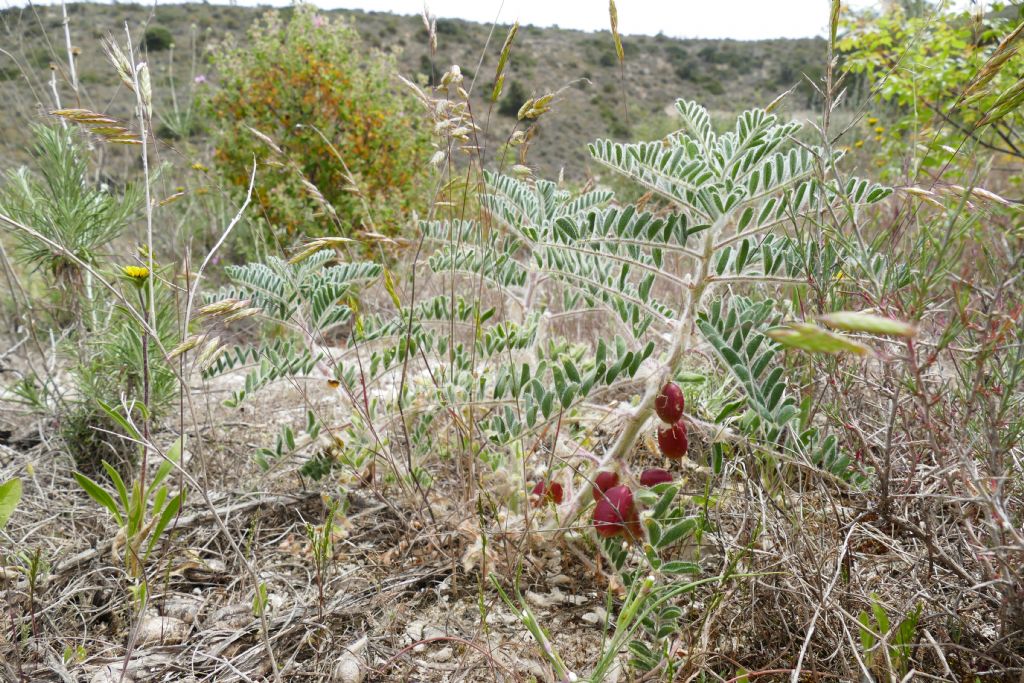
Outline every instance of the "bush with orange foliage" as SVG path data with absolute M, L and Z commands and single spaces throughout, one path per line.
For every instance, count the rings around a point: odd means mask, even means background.
M 214 160 L 224 180 L 243 189 L 248 185 L 254 155 L 258 163 L 254 200 L 280 240 L 337 233 L 356 234 L 365 228 L 392 234 L 400 229 L 403 213 L 419 204 L 425 179 L 429 176 L 429 132 L 415 102 L 394 76 L 394 59 L 363 46 L 355 29 L 342 18 L 328 18 L 309 5 L 299 5 L 285 23 L 280 12 L 270 11 L 254 23 L 244 43 L 230 40 L 216 49 L 213 60 L 219 71 L 219 85 L 209 101 L 209 114 L 216 127 Z

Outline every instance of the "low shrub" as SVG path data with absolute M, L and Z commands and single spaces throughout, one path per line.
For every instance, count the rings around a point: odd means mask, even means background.
M 280 13 L 271 11 L 253 25 L 244 43 L 230 38 L 214 52 L 213 60 L 220 73 L 220 87 L 209 101 L 209 117 L 220 124 L 214 133 L 216 167 L 227 182 L 242 190 L 248 185 L 254 157 L 259 165 L 254 200 L 270 225 L 279 230 L 272 237 L 287 242 L 296 237 L 337 233 L 350 234 L 373 228 L 386 233 L 397 233 L 403 215 L 415 205 L 428 174 L 429 142 L 414 100 L 393 77 L 394 63 L 391 58 L 364 48 L 355 29 L 343 19 L 330 19 L 305 4 L 296 8 L 290 21 L 285 24 Z
M 174 41 L 173 36 L 167 28 L 160 26 L 152 26 L 147 28 L 144 35 L 143 46 L 146 51 L 153 52 L 163 51 L 168 49 L 173 45 Z

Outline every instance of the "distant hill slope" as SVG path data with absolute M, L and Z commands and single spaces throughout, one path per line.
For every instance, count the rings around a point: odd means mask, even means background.
M 769 102 L 781 92 L 801 82 L 803 73 L 818 76 L 824 63 L 825 45 L 822 39 L 778 40 L 747 42 L 724 40 L 679 40 L 661 36 L 625 36 L 625 80 L 621 79 L 610 32 L 594 33 L 524 25 L 516 40 L 505 90 L 516 89 L 527 96 L 566 87 L 553 113 L 544 118 L 528 159 L 543 175 L 556 176 L 564 165 L 566 176 L 580 177 L 588 171 L 585 143 L 599 137 L 630 138 L 656 137 L 668 131 L 664 111 L 678 97 L 695 98 L 713 110 L 729 111 Z M 79 50 L 80 106 L 116 115 L 127 116 L 129 102 L 101 49 L 100 38 L 108 34 L 123 36 L 125 20 L 138 39 L 146 26 L 166 29 L 175 42 L 174 65 L 179 100 L 186 95 L 191 72 L 193 25 L 198 46 L 196 73 L 207 74 L 205 51 L 227 33 L 243 34 L 252 20 L 266 9 L 202 4 L 164 5 L 154 9 L 136 4 L 80 4 L 68 5 L 72 43 Z M 6 109 L 0 125 L 0 168 L 23 159 L 29 126 L 51 102 L 51 63 L 56 64 L 59 83 L 67 60 L 59 5 L 0 10 L 0 42 L 18 61 L 0 54 L 0 93 Z M 378 12 L 329 11 L 352 18 L 368 46 L 396 54 L 401 71 L 407 77 L 439 75 L 451 64 L 459 64 L 466 77 L 477 76 L 475 105 L 478 116 L 485 113 L 498 54 L 509 26 L 497 26 L 485 51 L 490 26 L 458 20 L 438 20 L 438 50 L 432 71 L 422 19 Z M 169 110 L 170 49 L 149 53 L 160 109 Z M 516 118 L 493 111 L 487 140 L 492 150 L 509 134 Z M 809 106 L 812 90 L 804 83 L 787 106 L 799 109 Z M 65 106 L 74 106 L 71 88 L 60 83 L 58 90 Z M 518 109 L 513 102 L 505 110 Z

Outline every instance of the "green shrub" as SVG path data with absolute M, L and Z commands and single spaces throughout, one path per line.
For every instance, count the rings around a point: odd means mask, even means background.
M 169 30 L 161 26 L 152 26 L 147 28 L 144 35 L 143 44 L 144 48 L 150 52 L 164 51 L 170 48 L 174 42 L 173 36 Z
M 712 95 L 723 95 L 725 91 L 724 87 L 718 79 L 713 77 L 709 77 L 701 80 L 700 83 L 706 92 Z
M 455 37 L 462 36 L 465 32 L 464 26 L 461 22 L 450 20 L 438 20 L 436 26 L 437 35 L 445 35 Z
M 66 341 L 60 345 L 60 354 L 69 360 L 68 371 L 74 379 L 75 391 L 56 398 L 55 416 L 66 447 L 80 472 L 97 473 L 104 458 L 124 473 L 132 468 L 137 445 L 123 439 L 123 431 L 106 417 L 98 402 L 132 405 L 132 418 L 140 422 L 144 380 L 143 339 L 141 327 L 123 305 L 126 301 L 142 312 L 148 304 L 135 282 L 122 286 L 123 299 L 114 296 L 97 282 L 97 275 L 121 266 L 110 262 L 109 255 L 116 247 L 116 241 L 137 216 L 144 200 L 140 187 L 131 184 L 118 194 L 94 186 L 89 152 L 73 128 L 36 126 L 33 167 L 8 172 L 0 189 L 0 212 L 34 229 L 43 239 L 21 232 L 13 232 L 16 258 L 37 273 L 55 297 L 49 308 L 58 312 L 51 321 L 68 326 Z M 175 398 L 178 384 L 169 364 L 150 346 L 148 357 L 149 377 L 148 414 L 157 418 Z M 163 348 L 172 348 L 176 342 L 176 311 L 171 291 L 157 278 L 154 292 L 156 329 Z
M 600 56 L 598 61 L 600 66 L 607 67 L 613 67 L 617 66 L 618 62 L 616 54 L 613 52 L 603 52 Z
M 272 225 L 292 236 L 324 234 L 329 229 L 348 233 L 370 225 L 383 232 L 394 233 L 400 216 L 415 204 L 428 173 L 429 139 L 411 94 L 392 78 L 393 61 L 382 54 L 365 50 L 355 29 L 346 21 L 318 15 L 312 6 L 298 6 L 287 25 L 278 12 L 269 12 L 252 26 L 244 45 L 230 38 L 212 57 L 220 72 L 220 88 L 209 101 L 210 118 L 221 125 L 214 135 L 214 161 L 226 181 L 242 189 L 248 185 L 254 155 L 259 163 L 254 200 Z
M 986 163 L 982 158 L 1000 159 L 1000 166 L 1024 160 L 1019 140 L 1024 126 L 1024 92 L 1021 88 L 1019 61 L 1012 51 L 1019 21 L 994 13 L 984 18 L 968 11 L 935 9 L 923 14 L 922 8 L 896 6 L 878 16 L 866 14 L 848 22 L 846 35 L 839 44 L 846 68 L 869 84 L 877 80 L 877 87 L 863 90 L 863 96 L 873 101 L 874 115 L 861 129 L 864 140 L 877 152 L 876 161 L 887 177 L 901 178 L 906 170 L 888 162 L 894 157 L 912 153 L 915 157 L 914 166 L 949 175 L 952 171 L 960 182 L 974 183 L 976 170 Z M 962 148 L 971 152 L 949 158 L 949 150 Z M 887 113 L 887 126 L 879 126 L 879 113 Z
M 26 60 L 29 65 L 37 69 L 44 69 L 49 68 L 50 64 L 54 62 L 53 52 L 49 49 L 44 47 L 38 47 L 31 50 L 26 56 Z
M 60 430 L 66 446 L 79 471 L 92 475 L 102 473 L 101 460 L 105 459 L 125 476 L 136 466 L 137 444 L 122 437 L 123 430 L 111 420 L 101 408 L 98 400 L 110 406 L 128 405 L 132 410 L 118 410 L 130 414 L 135 423 L 141 425 L 144 377 L 143 333 L 139 323 L 120 306 L 111 306 L 111 302 L 103 301 L 103 305 L 109 312 L 84 340 L 77 363 L 70 369 L 80 397 L 70 401 L 60 417 Z M 155 419 L 163 418 L 177 395 L 178 383 L 171 367 L 151 340 L 149 351 L 149 381 L 148 414 Z M 154 293 L 156 330 L 163 348 L 172 349 L 177 343 L 177 313 L 171 293 L 158 277 Z M 145 310 L 145 293 L 132 302 L 141 310 Z M 133 300 L 133 285 L 127 285 L 122 289 L 129 301 Z
M 22 168 L 8 172 L 0 189 L 0 211 L 36 229 L 42 236 L 63 248 L 64 252 L 56 251 L 46 244 L 25 234 L 15 233 L 16 254 L 19 260 L 45 273 L 58 290 L 71 297 L 83 289 L 90 291 L 89 276 L 80 265 L 97 266 L 101 255 L 136 215 L 143 201 L 139 187 L 128 185 L 121 197 L 94 186 L 88 179 L 88 154 L 73 130 L 58 127 L 34 126 L 35 143 L 32 149 L 35 169 Z
M 498 109 L 499 114 L 512 117 L 516 117 L 521 107 L 530 96 L 519 82 L 512 82 L 505 90 L 505 92 L 499 104 Z

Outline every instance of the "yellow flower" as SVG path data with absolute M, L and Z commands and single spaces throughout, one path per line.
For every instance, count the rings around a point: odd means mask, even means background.
M 203 172 L 208 171 L 208 167 L 201 163 L 197 161 L 192 164 L 191 167 L 192 169 Z
M 870 126 L 874 126 L 878 123 L 878 119 L 874 117 L 869 117 L 867 120 L 867 124 Z
M 133 280 L 140 281 L 144 281 L 149 275 L 149 269 L 143 266 L 130 266 L 123 266 L 122 271 L 124 275 Z
M 855 148 L 860 148 L 864 146 L 864 141 L 862 140 L 857 140 L 854 144 Z
M 880 135 L 876 135 L 874 139 L 876 142 L 880 142 L 882 140 L 882 136 Z
M 880 134 L 884 132 L 885 128 L 881 126 L 878 126 L 874 128 L 875 133 Z

